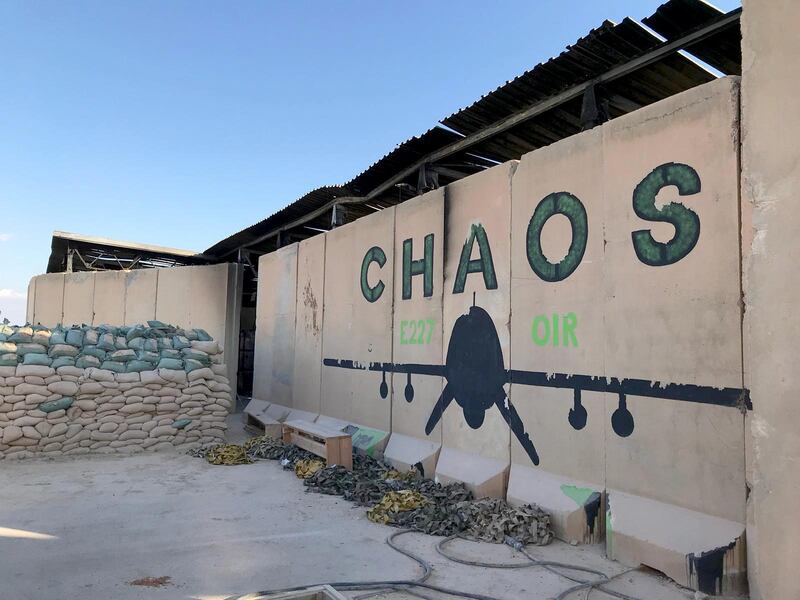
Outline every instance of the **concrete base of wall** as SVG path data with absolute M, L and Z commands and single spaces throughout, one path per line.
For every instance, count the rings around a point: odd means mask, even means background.
M 281 423 L 267 414 L 270 404 L 264 400 L 251 399 L 245 408 L 243 414 L 245 423 L 257 429 L 262 429 L 265 435 L 275 438 L 282 438 L 282 427 Z
M 681 585 L 710 594 L 747 594 L 745 525 L 641 497 L 609 490 L 607 494 L 606 543 L 608 557 L 631 566 L 645 565 L 660 571 Z
M 490 497 L 505 498 L 505 493 L 509 470 L 509 463 L 443 447 L 440 452 L 435 473 L 435 480 L 444 485 L 457 482 L 464 483 L 476 498 Z
M 255 399 L 251 399 L 246 406 L 243 411 L 246 420 L 247 416 L 255 418 L 265 414 L 270 405 L 270 403 L 263 400 Z
M 511 463 L 507 497 L 508 502 L 513 505 L 536 504 L 550 514 L 552 527 L 556 536 L 563 541 L 594 544 L 603 540 L 605 529 L 605 514 L 604 491 L 602 487 L 582 482 L 577 482 L 534 468 Z
M 317 418 L 316 423 L 320 424 L 326 427 L 332 428 L 341 431 L 353 425 L 345 421 L 324 415 L 320 414 Z
M 355 425 L 352 434 L 352 445 L 354 450 L 372 457 L 379 460 L 383 460 L 385 448 L 389 439 L 389 432 L 361 426 Z
M 291 420 L 293 421 L 298 420 L 310 422 L 314 422 L 317 420 L 318 414 L 313 412 L 296 409 L 291 409 L 289 415 L 285 420 Z
M 419 439 L 401 434 L 392 433 L 384 452 L 384 460 L 399 471 L 404 472 L 417 468 L 423 476 L 430 477 L 435 471 L 441 445 L 437 443 Z
M 291 409 L 285 406 L 278 404 L 272 403 L 265 412 L 266 416 L 270 417 L 276 421 L 281 422 L 285 421 L 291 412 Z

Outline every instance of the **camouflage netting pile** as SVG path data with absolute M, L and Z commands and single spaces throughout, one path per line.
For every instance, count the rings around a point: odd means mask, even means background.
M 354 452 L 352 472 L 337 464 L 327 467 L 313 454 L 277 439 L 265 435 L 248 440 L 236 454 L 236 463 L 231 450 L 231 462 L 215 462 L 219 446 L 211 446 L 191 452 L 196 456 L 204 457 L 214 464 L 241 464 L 241 454 L 252 460 L 260 459 L 281 460 L 285 469 L 293 469 L 310 492 L 340 496 L 361 506 L 369 507 L 368 518 L 376 522 L 435 535 L 447 536 L 459 534 L 472 539 L 502 543 L 507 535 L 525 544 L 545 545 L 554 539 L 549 516 L 537 506 L 529 505 L 514 507 L 500 499 L 488 498 L 474 500 L 470 491 L 462 484 L 442 485 L 429 479 L 422 478 L 416 472 L 400 473 L 389 466 L 371 457 Z
M 0 324 L 0 457 L 23 457 L 38 453 L 53 455 L 191 447 L 223 440 L 232 397 L 220 346 L 203 329 L 182 329 L 151 320 L 147 325 L 119 327 L 108 325 L 46 328 L 41 326 L 12 327 L 6 322 Z

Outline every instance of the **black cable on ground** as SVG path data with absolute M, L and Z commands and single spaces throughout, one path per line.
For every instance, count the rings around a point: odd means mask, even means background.
M 406 550 L 401 548 L 394 543 L 394 539 L 401 535 L 414 532 L 411 530 L 403 530 L 392 533 L 386 540 L 387 544 L 396 551 L 410 558 L 423 567 L 423 575 L 414 580 L 394 580 L 354 582 L 350 581 L 338 582 L 325 582 L 272 590 L 265 590 L 244 595 L 230 596 L 225 600 L 257 600 L 272 594 L 299 591 L 315 585 L 327 585 L 335 589 L 345 591 L 374 589 L 378 590 L 385 589 L 406 591 L 406 588 L 418 587 L 435 591 L 449 595 L 474 600 L 500 600 L 494 597 L 473 593 L 460 591 L 425 583 L 426 579 L 431 575 L 432 571 L 431 565 L 423 559 Z
M 586 599 L 594 588 L 606 594 L 626 600 L 641 600 L 632 596 L 602 587 L 602 586 L 615 578 L 625 574 L 635 569 L 628 570 L 611 577 L 600 571 L 590 568 L 562 562 L 541 560 L 530 555 L 519 543 L 512 539 L 507 539 L 506 543 L 523 554 L 529 562 L 499 563 L 490 563 L 461 558 L 445 552 L 444 546 L 455 539 L 469 539 L 459 535 L 453 535 L 442 540 L 437 544 L 436 549 L 439 554 L 451 561 L 462 564 L 485 568 L 500 568 L 504 569 L 519 568 L 527 568 L 537 566 L 542 567 L 555 574 L 570 580 L 579 584 L 561 592 L 555 600 L 563 600 L 573 593 L 583 589 L 589 588 Z M 593 581 L 582 580 L 555 569 L 563 569 L 573 571 L 579 571 L 597 575 L 600 579 Z

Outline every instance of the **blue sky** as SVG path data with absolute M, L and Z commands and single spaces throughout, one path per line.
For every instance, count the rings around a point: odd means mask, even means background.
M 549 0 L 430 2 L 318 1 L 272 2 L 145 1 L 44 2 L 7 0 L 0 5 L 0 309 L 13 322 L 23 322 L 27 281 L 45 269 L 53 229 L 202 251 L 232 233 L 267 216 L 316 186 L 345 182 L 400 143 L 511 78 L 559 52 L 605 19 L 640 18 L 652 13 L 661 0 Z M 717 0 L 716 5 L 728 11 L 740 4 L 737 0 Z

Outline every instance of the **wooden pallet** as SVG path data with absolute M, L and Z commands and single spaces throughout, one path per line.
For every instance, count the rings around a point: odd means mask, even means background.
M 352 440 L 349 434 L 315 423 L 298 420 L 283 422 L 283 441 L 293 444 L 325 459 L 327 465 L 340 465 L 352 471 Z

